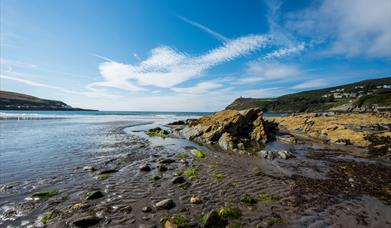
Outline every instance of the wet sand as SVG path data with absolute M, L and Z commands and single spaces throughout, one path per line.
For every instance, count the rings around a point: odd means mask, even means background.
M 27 227 L 74 227 L 74 222 L 83 218 L 88 217 L 96 219 L 94 227 L 161 227 L 161 217 L 182 215 L 188 218 L 190 227 L 202 227 L 201 215 L 213 210 L 218 210 L 223 207 L 239 208 L 241 212 L 240 218 L 229 220 L 230 227 L 327 227 L 384 227 L 391 226 L 391 163 L 387 161 L 378 161 L 351 156 L 353 148 L 344 146 L 333 146 L 304 141 L 294 144 L 288 144 L 277 141 L 268 144 L 266 149 L 287 149 L 294 154 L 295 158 L 287 160 L 268 160 L 252 155 L 241 155 L 224 152 L 212 147 L 206 148 L 182 139 L 148 137 L 142 132 L 154 126 L 146 125 L 131 127 L 125 125 L 114 129 L 110 133 L 115 142 L 108 145 L 121 151 L 120 156 L 112 156 L 96 164 L 84 164 L 95 167 L 96 171 L 87 170 L 77 166 L 72 174 L 43 181 L 34 189 L 21 183 L 2 187 L 0 198 L 2 226 Z M 174 184 L 171 180 L 183 171 L 192 168 L 199 171 L 192 179 L 181 173 L 185 178 L 185 184 Z M 60 194 L 44 199 L 31 198 L 31 193 L 56 188 Z M 155 203 L 168 198 L 174 201 L 175 207 L 168 210 L 159 210 L 154 207 Z M 91 200 L 86 200 L 85 193 L 100 190 L 104 196 Z M 196 158 L 190 151 L 193 146 L 206 152 L 206 158 Z M 258 201 L 250 204 L 241 202 L 240 197 L 246 194 L 254 198 Z M 102 170 L 114 170 L 100 180 L 96 178 Z M 203 201 L 199 204 L 190 204 L 191 196 L 198 196 Z M 169 170 L 159 172 L 156 166 L 164 162 Z M 139 167 L 144 164 L 149 164 L 152 171 L 140 171 Z M 142 208 L 147 206 L 151 207 L 151 211 L 143 213 Z M 43 216 L 49 212 L 50 216 L 43 225 Z M 153 175 L 161 176 L 159 180 L 150 180 Z

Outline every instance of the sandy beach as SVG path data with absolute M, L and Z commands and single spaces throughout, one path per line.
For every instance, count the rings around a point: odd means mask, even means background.
M 163 125 L 150 124 L 130 126 L 123 123 L 112 129 L 106 134 L 118 139 L 114 147 L 122 150 L 121 156 L 114 156 L 91 165 L 85 164 L 74 168 L 72 174 L 44 180 L 35 187 L 21 184 L 3 185 L 1 190 L 2 202 L 1 212 L 2 226 L 47 227 L 205 227 L 205 221 L 213 210 L 221 214 L 225 211 L 233 212 L 223 217 L 224 227 L 319 227 L 332 226 L 355 227 L 383 227 L 390 223 L 391 208 L 390 161 L 353 156 L 356 147 L 346 145 L 328 144 L 312 139 L 296 137 L 297 143 L 289 143 L 278 139 L 267 144 L 264 150 L 289 150 L 295 157 L 290 159 L 265 159 L 257 154 L 241 154 L 223 151 L 215 145 L 202 146 L 182 138 L 149 136 L 143 132 L 154 127 L 160 127 L 170 130 Z M 194 153 L 195 149 L 202 151 L 202 155 Z

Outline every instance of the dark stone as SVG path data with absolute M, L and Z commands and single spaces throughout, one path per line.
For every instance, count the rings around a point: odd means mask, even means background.
M 170 158 L 167 158 L 163 159 L 159 162 L 163 164 L 168 164 L 176 162 L 175 161 L 175 160 Z
M 182 176 L 178 176 L 176 177 L 175 177 L 170 181 L 174 184 L 181 184 L 185 182 L 186 181 L 184 177 Z
M 142 165 L 138 168 L 142 171 L 151 171 L 151 167 L 147 164 L 144 164 Z
M 168 124 L 169 125 L 183 125 L 186 123 L 184 121 L 180 120 L 179 121 L 175 121 Z
M 94 200 L 102 197 L 105 195 L 100 191 L 95 191 L 91 192 L 88 192 L 86 195 L 86 200 Z
M 99 172 L 99 175 L 105 174 L 109 174 L 114 173 L 119 171 L 115 169 L 106 169 L 108 170 L 103 170 Z
M 101 219 L 93 216 L 85 216 L 87 217 L 83 217 L 79 218 L 73 222 L 73 226 L 74 225 L 78 227 L 90 227 L 95 225 L 99 223 Z
M 167 171 L 168 169 L 166 165 L 162 164 L 160 165 L 158 165 L 157 168 L 160 172 Z
M 227 226 L 228 224 L 227 220 L 225 220 L 221 218 L 220 217 L 216 211 L 210 211 L 206 216 L 204 228 L 223 228 Z

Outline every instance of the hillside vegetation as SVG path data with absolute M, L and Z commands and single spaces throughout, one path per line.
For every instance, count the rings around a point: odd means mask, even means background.
M 5 91 L 0 91 L 0 110 L 82 110 L 84 109 L 73 108 L 65 103 L 60 101 L 53 100 L 43 99 L 28 95 L 13 92 Z
M 391 77 L 386 78 L 367 80 L 345 85 L 316 90 L 306 91 L 293 94 L 284 95 L 276 98 L 238 98 L 225 109 L 230 109 L 241 110 L 255 107 L 260 108 L 264 111 L 273 112 L 302 112 L 325 111 L 335 107 L 348 106 L 349 111 L 360 108 L 388 107 L 391 106 Z

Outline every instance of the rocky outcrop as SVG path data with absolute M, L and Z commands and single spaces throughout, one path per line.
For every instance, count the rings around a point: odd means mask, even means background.
M 280 127 L 285 129 L 293 133 L 297 133 L 316 138 L 329 143 L 341 145 L 352 145 L 369 149 L 370 156 L 371 155 L 391 157 L 390 152 L 389 145 L 391 142 L 391 135 L 390 131 L 391 127 L 391 119 L 389 115 L 380 113 L 342 114 L 326 115 L 322 115 L 315 113 L 310 114 L 304 114 L 285 117 L 278 117 L 273 119 L 279 123 Z M 280 141 L 290 140 L 294 141 L 294 137 L 288 137 Z M 384 150 L 379 149 L 384 147 Z
M 209 144 L 217 144 L 224 150 L 232 150 L 230 151 L 244 150 L 263 145 L 268 141 L 268 137 L 267 130 L 268 126 L 263 117 L 263 112 L 259 109 L 249 109 L 241 111 L 231 110 L 225 110 L 212 115 L 203 117 L 197 120 L 188 121 L 188 124 L 180 130 L 180 134 L 186 138 L 200 143 Z

